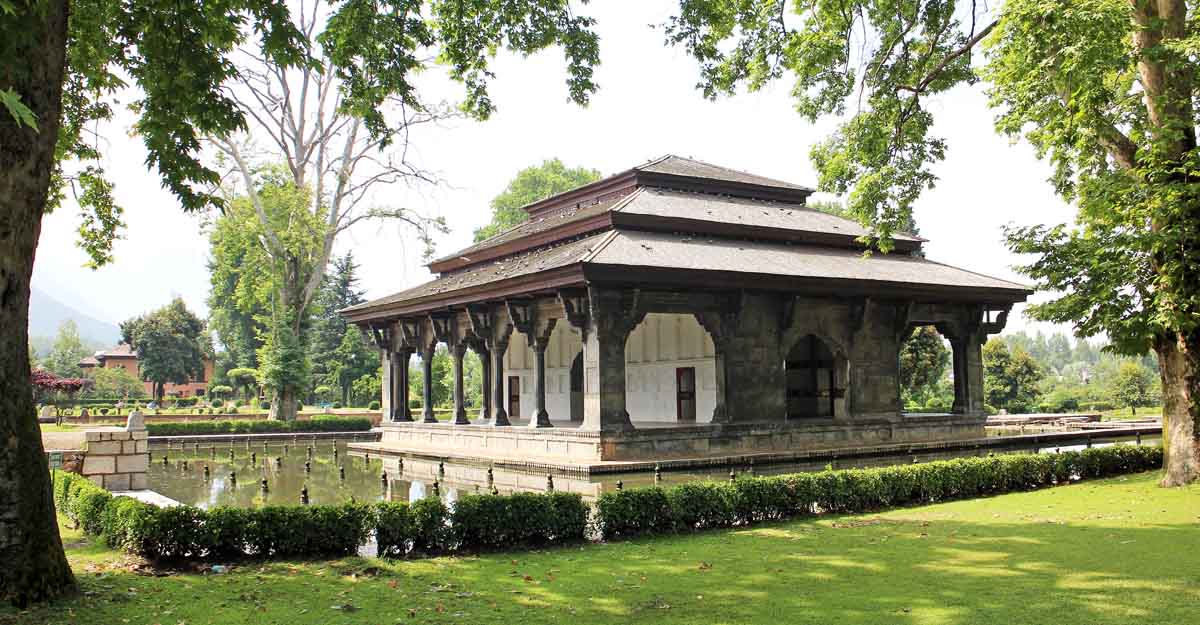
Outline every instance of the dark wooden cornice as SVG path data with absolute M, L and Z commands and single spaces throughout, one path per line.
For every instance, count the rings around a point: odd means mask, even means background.
M 584 285 L 582 264 L 573 264 L 545 271 L 495 281 L 475 286 L 400 302 L 359 309 L 345 313 L 344 317 L 348 322 L 360 324 L 420 315 L 457 308 L 463 308 L 467 305 L 527 295 L 544 294 L 554 296 L 559 288 Z
M 589 264 L 584 267 L 584 276 L 589 284 L 604 284 L 616 286 L 697 289 L 747 289 L 819 296 L 858 297 L 880 297 L 922 302 L 970 302 L 1002 306 L 1025 301 L 1029 291 L 1014 289 L 925 285 L 884 281 L 870 281 L 816 277 L 800 277 L 725 271 L 698 270 L 622 265 Z

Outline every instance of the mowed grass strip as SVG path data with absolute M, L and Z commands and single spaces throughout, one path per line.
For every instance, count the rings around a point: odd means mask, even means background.
M 84 595 L 23 613 L 0 607 L 0 623 L 183 624 L 499 623 L 831 623 L 1004 624 L 1194 623 L 1200 619 L 1200 487 L 1159 489 L 1156 472 L 1028 492 L 865 515 L 830 517 L 695 534 L 532 552 L 395 562 L 355 558 L 318 562 L 237 563 L 225 574 L 172 573 L 161 578 L 138 568 L 136 560 L 93 543 L 73 530 L 62 529 Z

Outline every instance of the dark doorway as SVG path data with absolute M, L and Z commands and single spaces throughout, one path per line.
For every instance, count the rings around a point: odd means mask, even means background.
M 811 334 L 799 339 L 790 352 L 785 363 L 787 398 L 787 415 L 789 419 L 798 418 L 835 417 L 835 399 L 842 397 L 844 390 L 837 388 L 835 357 L 827 345 L 819 338 Z
M 510 376 L 508 379 L 508 415 L 512 418 L 517 418 L 521 415 L 520 408 L 520 376 Z
M 570 371 L 570 417 L 572 421 L 582 421 L 584 408 L 584 389 L 583 376 L 582 351 L 573 359 Z
M 676 368 L 677 410 L 677 420 L 681 422 L 696 422 L 696 402 L 695 367 Z

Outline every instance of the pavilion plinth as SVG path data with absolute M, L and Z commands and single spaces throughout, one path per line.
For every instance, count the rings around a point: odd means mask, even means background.
M 554 427 L 529 427 L 518 420 L 506 428 L 480 424 L 463 425 L 396 422 L 382 424 L 379 451 L 461 460 L 545 462 L 560 466 L 585 466 L 610 462 L 651 462 L 656 460 L 686 458 L 708 458 L 761 453 L 784 453 L 850 447 L 983 438 L 985 417 L 950 414 L 932 415 L 906 415 L 893 418 L 819 419 L 798 421 L 769 421 L 680 425 L 663 422 L 633 422 L 633 429 L 610 431 L 585 430 L 579 422 L 554 422 Z

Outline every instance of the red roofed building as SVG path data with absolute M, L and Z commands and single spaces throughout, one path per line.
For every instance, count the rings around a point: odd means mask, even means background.
M 124 369 L 134 377 L 141 378 L 137 353 L 130 345 L 123 343 L 113 348 L 100 351 L 79 361 L 78 365 L 86 376 L 93 368 Z M 178 397 L 205 396 L 211 379 L 213 375 L 213 360 L 205 358 L 204 363 L 204 374 L 202 379 L 183 384 L 165 383 L 164 388 L 164 395 L 168 397 Z M 144 385 L 148 395 L 153 395 L 153 383 L 146 381 Z

